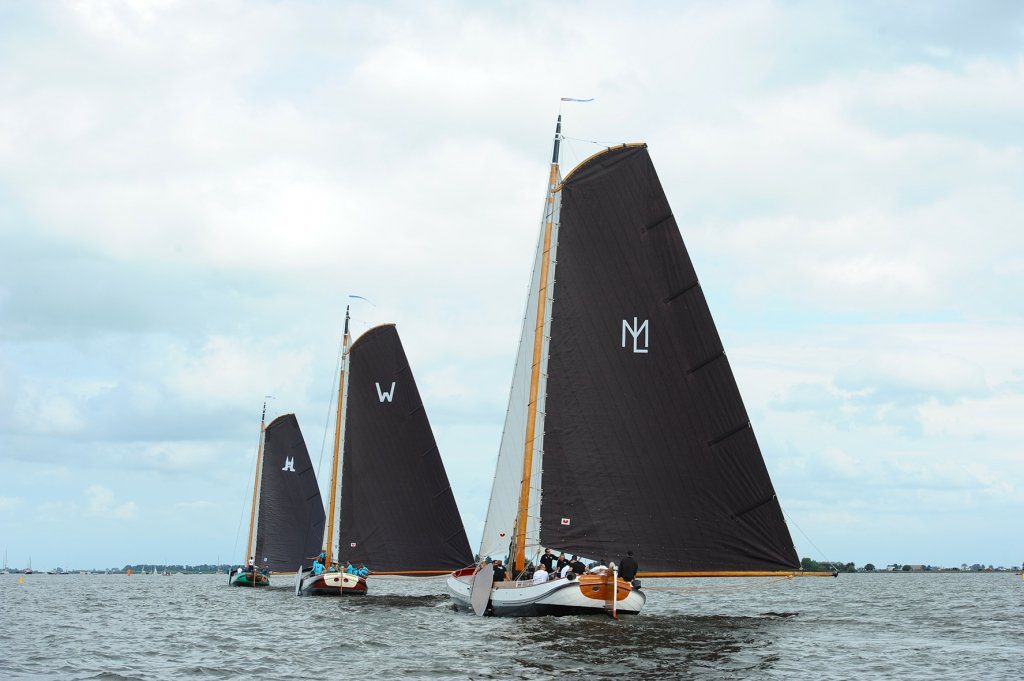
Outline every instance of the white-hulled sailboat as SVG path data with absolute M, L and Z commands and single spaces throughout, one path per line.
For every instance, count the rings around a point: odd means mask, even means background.
M 410 366 L 394 324 L 373 327 L 350 344 L 349 315 L 346 311 L 338 385 L 329 508 L 324 540 L 325 565 L 347 563 L 366 566 L 375 574 L 424 576 L 444 575 L 473 561 L 462 523 Z M 316 595 L 366 594 L 367 579 L 340 571 L 315 574 L 301 568 L 296 575 L 296 593 Z
M 638 614 L 647 600 L 636 584 L 619 578 L 614 563 L 632 551 L 648 577 L 802 576 L 797 555 L 711 314 L 645 144 L 624 144 L 588 157 L 562 180 L 559 165 L 561 119 L 559 115 L 542 220 L 508 408 L 479 556 L 509 559 L 512 575 L 518 576 L 547 549 L 611 563 L 607 574 L 542 582 L 518 581 L 491 583 L 489 566 L 454 571 L 446 581 L 456 608 L 497 615 L 581 614 L 595 612 Z

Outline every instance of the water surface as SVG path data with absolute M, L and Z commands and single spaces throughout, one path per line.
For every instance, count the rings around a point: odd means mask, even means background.
M 648 604 L 641 616 L 615 621 L 601 617 L 513 619 L 477 618 L 452 611 L 441 579 L 371 578 L 371 596 L 336 599 L 294 596 L 285 577 L 266 589 L 229 588 L 225 576 L 30 575 L 20 587 L 16 575 L 0 576 L 0 678 L 134 679 L 193 678 L 321 679 L 410 678 L 548 679 L 580 674 L 590 678 L 940 678 L 1017 679 L 1024 675 L 1024 581 L 1014 574 L 864 574 L 788 580 L 647 580 Z

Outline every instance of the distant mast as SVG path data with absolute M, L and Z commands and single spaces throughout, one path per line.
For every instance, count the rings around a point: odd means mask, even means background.
M 548 312 L 548 291 L 550 276 L 550 256 L 556 209 L 556 190 L 560 181 L 559 159 L 562 119 L 560 113 L 557 118 L 543 219 L 544 228 L 536 319 L 534 333 L 530 385 L 527 412 L 522 474 L 514 533 L 512 566 L 514 575 L 523 572 L 525 565 L 527 530 L 536 436 L 537 405 L 539 392 L 545 322 Z
M 337 514 L 341 483 L 339 472 L 339 463 L 344 435 L 344 416 L 347 393 L 347 382 L 350 339 L 350 306 L 346 306 L 342 348 L 342 355 L 338 383 L 338 394 L 336 406 L 336 422 L 333 445 L 333 451 L 329 492 L 330 496 L 327 525 L 324 537 L 324 547 L 326 566 L 330 566 L 339 552 L 339 534 L 340 530 Z
M 259 492 L 261 484 L 262 472 L 262 465 L 265 430 L 265 420 L 267 401 L 265 397 L 262 410 L 260 426 L 260 435 L 257 453 L 256 468 L 254 478 L 254 484 L 250 517 L 250 524 L 246 554 L 246 560 L 245 564 L 255 564 L 254 545 L 254 537 L 258 520 Z

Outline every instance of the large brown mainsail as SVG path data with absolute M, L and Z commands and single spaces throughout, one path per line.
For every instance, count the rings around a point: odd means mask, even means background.
M 562 183 L 546 386 L 543 441 L 543 477 L 540 510 L 540 545 L 596 558 L 617 558 L 634 549 L 647 572 L 798 570 L 799 561 L 709 308 L 645 145 L 625 145 L 594 156 L 571 172 Z
M 258 523 L 254 556 L 257 567 L 274 571 L 292 571 L 320 552 L 325 516 L 322 499 L 313 468 L 295 414 L 287 414 L 274 419 L 265 430 L 260 481 Z
M 341 480 L 339 556 L 343 561 L 364 562 L 374 573 L 442 573 L 472 564 L 473 560 L 464 528 L 417 386 L 395 326 L 391 324 L 371 328 L 352 344 L 350 351 Z

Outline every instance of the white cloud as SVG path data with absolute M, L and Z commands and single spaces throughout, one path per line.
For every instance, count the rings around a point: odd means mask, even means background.
M 195 500 L 193 501 L 181 501 L 174 504 L 175 508 L 179 508 L 188 511 L 202 512 L 215 507 L 217 505 L 212 502 L 207 500 Z
M 175 356 L 163 359 L 167 364 L 167 383 L 180 397 L 194 399 L 199 396 L 209 405 L 229 404 L 251 404 L 261 395 L 272 389 L 280 399 L 303 393 L 307 386 L 310 359 L 309 352 L 304 350 L 280 350 L 267 345 L 239 339 L 216 336 L 206 340 L 198 352 L 190 353 L 178 348 Z
M 986 441 L 998 443 L 1016 443 L 1013 448 L 1024 459 L 1024 421 L 1021 417 L 1024 412 L 1024 391 L 981 397 L 968 397 L 951 404 L 945 404 L 933 399 L 918 408 L 926 434 L 935 437 L 954 437 L 980 444 Z
M 19 506 L 24 502 L 24 499 L 20 497 L 16 497 L 0 496 L 0 511 L 9 511 L 13 510 Z
M 109 489 L 103 486 L 95 484 L 89 486 L 85 491 L 88 509 L 91 514 L 107 518 L 112 518 L 124 520 L 131 520 L 137 516 L 138 508 L 134 501 L 127 501 L 119 503 L 115 501 L 114 493 Z

